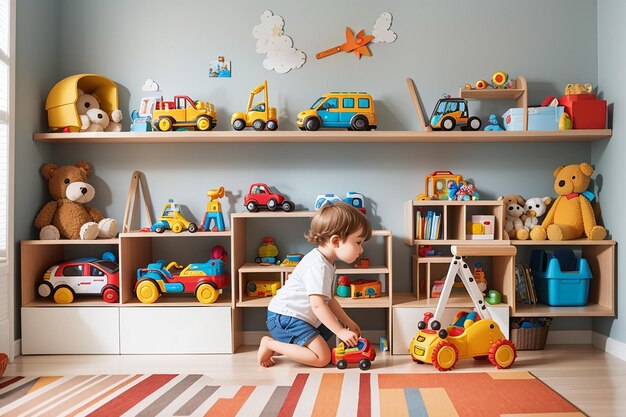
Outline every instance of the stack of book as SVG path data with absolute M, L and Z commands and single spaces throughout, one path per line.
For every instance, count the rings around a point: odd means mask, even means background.
M 517 300 L 526 304 L 537 304 L 537 298 L 532 271 L 528 265 L 524 264 L 517 264 L 515 268 L 516 292 L 516 296 Z
M 441 226 L 441 213 L 429 210 L 425 215 L 421 209 L 417 211 L 416 218 L 416 238 L 419 240 L 434 240 L 439 239 L 439 235 Z

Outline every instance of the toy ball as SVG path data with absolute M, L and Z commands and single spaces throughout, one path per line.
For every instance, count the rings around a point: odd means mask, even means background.
M 102 254 L 102 259 L 108 261 L 116 263 L 116 257 L 114 253 L 107 251 Z
M 481 79 L 482 80 L 477 80 L 475 84 L 475 88 L 480 90 L 485 89 L 487 88 L 488 84 L 486 81 Z
M 508 74 L 499 70 L 492 75 L 492 80 L 493 84 L 497 87 L 502 87 L 507 83 L 508 79 Z

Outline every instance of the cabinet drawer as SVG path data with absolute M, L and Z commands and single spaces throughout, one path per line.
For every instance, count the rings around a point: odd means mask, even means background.
M 406 307 L 398 307 L 393 309 L 393 354 L 408 354 L 410 344 L 412 339 L 418 331 L 417 325 L 423 318 L 424 313 L 429 311 L 434 313 L 434 308 Z M 489 309 L 493 319 L 500 327 L 505 337 L 509 338 L 509 307 L 506 303 L 496 306 L 490 306 Z M 442 325 L 449 325 L 460 310 L 471 311 L 471 308 L 462 309 L 457 307 L 453 308 L 445 308 L 444 314 L 441 321 Z
M 119 307 L 60 307 L 21 307 L 22 321 L 22 354 L 120 354 L 119 321 Z
M 186 354 L 233 353 L 231 307 L 167 307 L 127 307 L 121 308 L 120 315 L 120 349 L 122 354 Z

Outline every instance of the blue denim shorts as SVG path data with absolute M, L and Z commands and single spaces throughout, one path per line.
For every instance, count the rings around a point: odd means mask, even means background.
M 294 317 L 277 314 L 268 310 L 268 314 L 266 323 L 271 336 L 275 340 L 296 345 L 303 346 L 307 345 L 313 338 L 319 334 L 327 341 L 333 336 L 332 331 L 322 324 L 316 328 L 305 321 Z

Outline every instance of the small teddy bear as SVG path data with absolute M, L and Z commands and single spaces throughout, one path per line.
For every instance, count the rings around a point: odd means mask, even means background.
M 524 207 L 525 199 L 520 195 L 508 195 L 497 198 L 502 201 L 505 209 L 504 239 L 515 239 L 519 230 L 523 229 L 523 223 L 525 219 L 524 214 Z
M 118 225 L 116 220 L 109 218 L 104 218 L 97 208 L 83 205 L 95 197 L 95 188 L 87 182 L 87 178 L 91 173 L 91 166 L 86 162 L 81 161 L 73 165 L 67 165 L 59 167 L 51 163 L 45 164 L 41 169 L 41 174 L 48 182 L 48 187 L 53 200 L 46 203 L 36 216 L 34 223 L 35 227 L 40 229 L 40 240 L 56 240 L 61 238 L 90 240 L 98 238 L 111 238 L 117 235 Z
M 525 201 L 525 217 L 523 229 L 517 230 L 517 239 L 522 240 L 527 240 L 530 235 L 530 231 L 539 224 L 539 218 L 547 212 L 547 208 L 552 201 L 551 197 L 533 197 Z
M 118 109 L 113 110 L 110 116 L 101 108 L 101 101 L 97 94 L 88 94 L 78 88 L 78 98 L 76 103 L 76 107 L 81 120 L 81 132 L 117 132 L 121 131 L 122 112 Z

